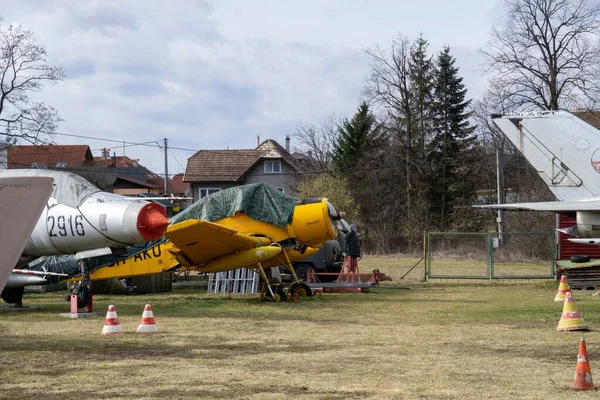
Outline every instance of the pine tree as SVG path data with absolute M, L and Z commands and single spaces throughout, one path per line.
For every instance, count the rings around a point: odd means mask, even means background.
M 410 54 L 410 75 L 411 87 L 414 94 L 414 103 L 419 135 L 418 142 L 418 147 L 421 155 L 425 155 L 425 147 L 427 136 L 428 125 L 430 125 L 431 110 L 431 105 L 433 100 L 434 78 L 434 64 L 432 58 L 427 56 L 427 51 L 429 44 L 422 34 L 415 40 L 412 46 Z
M 433 121 L 434 136 L 429 146 L 429 160 L 431 164 L 431 170 L 429 192 L 429 199 L 433 216 L 439 221 L 436 227 L 442 231 L 450 227 L 453 208 L 459 199 L 468 199 L 473 196 L 475 188 L 469 175 L 472 169 L 473 163 L 470 159 L 471 152 L 475 139 L 472 134 L 474 129 L 469 122 L 469 114 L 467 110 L 471 100 L 465 100 L 467 91 L 455 65 L 455 59 L 450 53 L 450 49 L 447 45 L 440 53 L 437 60 L 434 88 Z
M 362 102 L 358 108 L 358 110 L 351 120 L 345 120 L 338 130 L 338 137 L 336 142 L 333 146 L 332 159 L 336 170 L 350 178 L 354 175 L 353 171 L 359 170 L 361 160 L 368 150 L 379 144 L 380 138 L 374 115 L 370 112 L 369 107 L 366 102 Z

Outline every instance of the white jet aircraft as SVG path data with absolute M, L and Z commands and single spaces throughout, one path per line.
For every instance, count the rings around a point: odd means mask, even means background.
M 101 191 L 83 178 L 70 172 L 62 171 L 30 169 L 15 169 L 13 170 L 0 170 L 0 179 L 39 179 L 45 177 L 53 180 L 52 192 L 48 200 L 43 202 L 41 212 L 36 215 L 36 221 L 21 255 L 30 260 L 36 257 L 63 254 L 74 254 L 79 261 L 84 276 L 90 275 L 86 268 L 86 259 L 97 256 L 111 254 L 113 250 L 162 238 L 169 224 L 164 207 L 144 200 Z M 79 300 L 79 307 L 85 307 L 89 299 L 89 280 L 84 278 L 76 289 Z M 7 287 L 1 295 L 6 301 L 19 302 L 23 294 L 23 284 L 16 287 Z M 17 263 L 11 263 L 11 270 Z
M 564 111 L 525 113 L 496 117 L 492 120 L 498 128 L 517 148 L 534 168 L 559 201 L 485 205 L 480 207 L 503 210 L 530 211 L 546 211 L 575 216 L 577 225 L 561 231 L 575 237 L 568 240 L 579 243 L 600 245 L 600 131 L 591 125 L 570 113 Z

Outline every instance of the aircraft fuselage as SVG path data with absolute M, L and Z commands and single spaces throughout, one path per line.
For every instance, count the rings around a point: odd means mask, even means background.
M 43 211 L 23 252 L 24 256 L 35 256 L 65 254 L 73 254 L 80 251 L 104 247 L 122 247 L 160 238 L 165 231 L 168 221 L 165 217 L 164 208 L 154 203 L 131 201 L 120 195 L 104 192 L 98 192 L 91 195 L 77 208 L 58 203 L 52 196 Z

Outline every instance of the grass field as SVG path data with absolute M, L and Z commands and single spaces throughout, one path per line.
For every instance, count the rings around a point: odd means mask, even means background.
M 568 390 L 573 382 L 580 333 L 555 331 L 563 306 L 553 302 L 558 284 L 554 282 L 516 284 L 512 283 L 403 283 L 392 281 L 393 288 L 379 288 L 363 294 L 331 294 L 305 299 L 298 303 L 261 303 L 256 295 L 236 295 L 229 301 L 225 295 L 209 295 L 190 288 L 176 290 L 172 293 L 132 296 L 95 296 L 95 309 L 105 314 L 108 304 L 114 304 L 126 332 L 122 335 L 100 336 L 104 319 L 68 320 L 57 315 L 69 309 L 61 293 L 26 295 L 26 304 L 43 306 L 43 310 L 27 313 L 0 313 L 0 398 L 13 399 L 117 398 L 306 399 L 513 399 L 593 398 L 599 393 L 578 393 Z M 592 291 L 576 291 L 577 306 L 592 329 L 600 327 L 600 297 L 592 297 Z M 151 303 L 160 333 L 143 337 L 135 333 L 145 303 Z M 600 384 L 600 334 L 594 330 L 586 334 L 592 372 Z

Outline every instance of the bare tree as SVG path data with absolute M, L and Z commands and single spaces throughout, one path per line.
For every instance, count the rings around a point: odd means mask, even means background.
M 410 75 L 411 71 L 411 49 L 410 38 L 400 36 L 391 43 L 389 50 L 384 50 L 379 47 L 366 50 L 367 54 L 372 57 L 372 72 L 364 90 L 364 94 L 369 101 L 383 108 L 388 114 L 397 117 L 402 115 L 409 139 L 410 138 L 413 123 L 412 118 L 414 112 L 413 107 L 415 101 L 411 87 Z
M 9 137 L 20 138 L 35 144 L 49 142 L 50 135 L 55 131 L 60 120 L 57 111 L 44 103 L 34 102 L 30 97 L 31 93 L 41 91 L 45 83 L 53 83 L 64 78 L 64 72 L 61 67 L 51 66 L 46 63 L 46 50 L 44 46 L 36 44 L 32 33 L 23 29 L 19 26 L 11 26 L 5 29 L 0 29 L 0 131 Z
M 363 91 L 368 100 L 383 109 L 395 126 L 392 130 L 404 146 L 405 151 L 406 195 L 406 204 L 409 214 L 411 203 L 411 192 L 412 148 L 414 125 L 416 119 L 414 107 L 414 98 L 410 80 L 411 68 L 410 39 L 402 35 L 392 41 L 389 50 L 383 50 L 379 46 L 373 50 L 366 50 L 366 53 L 372 57 L 372 73 Z
M 506 24 L 501 28 L 494 28 L 488 44 L 482 51 L 487 60 L 487 69 L 490 74 L 490 91 L 497 96 L 497 103 L 503 102 L 510 111 L 531 109 L 554 110 L 573 107 L 589 107 L 597 101 L 600 93 L 600 75 L 598 74 L 599 48 L 597 39 L 600 34 L 600 4 L 591 4 L 591 0 L 507 0 Z
M 339 127 L 344 119 L 340 117 L 332 114 L 326 118 L 320 125 L 315 125 L 302 122 L 297 126 L 293 135 L 299 144 L 299 150 L 303 152 L 311 152 L 312 157 L 317 163 L 320 171 L 325 171 L 329 170 L 331 159 L 331 154 L 333 146 L 337 139 Z
M 410 39 L 404 36 L 398 36 L 391 44 L 388 49 L 376 48 L 365 52 L 372 57 L 372 71 L 363 93 L 369 101 L 379 107 L 384 113 L 385 117 L 381 119 L 386 121 L 387 129 L 393 137 L 392 145 L 395 146 L 394 152 L 402 152 L 404 168 L 401 188 L 395 193 L 396 197 L 403 195 L 404 199 L 403 203 L 395 206 L 402 206 L 405 215 L 401 218 L 405 223 L 406 235 L 412 244 L 416 243 L 414 239 L 419 240 L 423 225 L 427 223 L 425 203 L 422 201 L 424 193 L 420 193 L 424 188 L 421 184 L 422 177 L 421 164 L 417 153 L 425 144 L 420 142 L 419 125 L 420 111 L 418 107 L 419 93 L 415 89 L 413 55 L 414 48 Z M 388 177 L 395 182 L 400 177 Z

